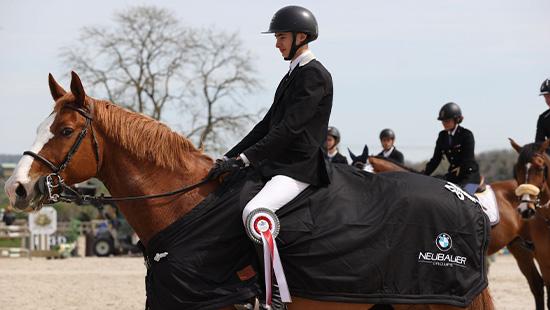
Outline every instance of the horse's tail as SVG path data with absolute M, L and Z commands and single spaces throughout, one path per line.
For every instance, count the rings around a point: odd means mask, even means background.
M 468 309 L 473 310 L 493 310 L 495 309 L 492 298 L 487 287 L 478 295 L 475 298 Z

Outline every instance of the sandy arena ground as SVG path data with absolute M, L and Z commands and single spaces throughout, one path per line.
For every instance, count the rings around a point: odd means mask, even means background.
M 145 297 L 144 286 L 144 279 L 145 269 L 141 258 L 73 258 L 61 260 L 49 260 L 37 258 L 30 260 L 22 258 L 0 259 L 0 309 L 33 310 L 39 309 L 44 310 L 92 310 L 106 309 L 129 310 L 143 309 Z M 512 257 L 508 255 L 503 255 L 497 257 L 490 270 L 490 288 L 498 310 L 513 310 L 534 309 L 534 304 L 526 281 L 520 273 Z

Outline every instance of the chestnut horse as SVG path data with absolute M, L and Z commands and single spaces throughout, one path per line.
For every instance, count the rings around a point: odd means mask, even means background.
M 70 94 L 66 92 L 50 75 L 49 80 L 50 90 L 55 102 L 54 111 L 39 128 L 36 142 L 19 163 L 13 175 L 6 184 L 6 191 L 13 206 L 20 210 L 35 210 L 41 207 L 43 196 L 37 189 L 37 181 L 62 167 L 61 175 L 67 184 L 74 184 L 95 176 L 103 182 L 113 196 L 135 196 L 161 193 L 194 184 L 205 178 L 214 161 L 197 149 L 186 139 L 155 120 L 121 108 L 107 101 L 97 100 L 87 96 L 78 76 L 73 71 Z M 118 202 L 119 208 L 145 245 L 158 233 L 190 211 L 220 184 L 213 180 L 183 195 L 163 199 Z M 350 310 L 369 309 L 374 305 L 318 301 L 295 297 L 287 308 L 293 310 L 326 310 L 333 309 Z M 493 309 L 492 300 L 486 288 L 466 309 Z M 446 305 L 394 305 L 394 309 L 462 309 Z M 88 127 L 92 134 L 79 135 Z M 232 305 L 225 305 L 222 309 L 233 309 Z
M 499 223 L 491 228 L 490 240 L 488 250 L 488 254 L 490 255 L 507 246 L 510 252 L 514 257 L 520 270 L 527 280 L 531 291 L 534 297 L 537 310 L 544 310 L 544 293 L 543 280 L 534 262 L 534 257 L 533 252 L 525 247 L 524 240 L 530 240 L 529 233 L 526 221 L 522 220 L 516 208 L 520 202 L 516 195 L 515 191 L 518 185 L 517 180 L 506 180 L 504 181 L 497 181 L 490 184 L 495 194 L 499 212 Z M 368 160 L 375 173 L 382 173 L 388 171 L 407 171 L 415 173 L 421 173 L 416 170 L 383 158 L 370 156 Z
M 518 152 L 519 156 L 516 164 L 514 168 L 514 175 L 519 185 L 516 190 L 516 195 L 522 198 L 519 208 L 523 215 L 527 215 L 527 225 L 528 234 L 534 246 L 534 256 L 538 263 L 546 289 L 547 297 L 546 305 L 550 310 L 550 196 L 550 178 L 548 170 L 550 166 L 550 158 L 546 152 L 550 144 L 550 139 L 542 143 L 531 143 L 521 147 L 514 140 L 510 139 L 513 148 Z M 541 283 L 538 291 L 541 301 L 541 305 L 537 304 L 537 309 L 544 309 L 544 290 Z M 525 210 L 532 211 L 526 213 Z

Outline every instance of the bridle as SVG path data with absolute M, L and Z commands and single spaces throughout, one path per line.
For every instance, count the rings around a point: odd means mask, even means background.
M 62 162 L 58 167 L 50 161 L 44 157 L 38 154 L 31 151 L 26 151 L 22 154 L 29 155 L 40 161 L 50 168 L 54 172 L 52 173 L 58 175 L 66 168 L 73 156 L 79 148 L 89 129 L 91 131 L 94 148 L 94 153 L 96 160 L 96 173 L 99 169 L 99 149 L 97 141 L 95 134 L 91 125 L 93 117 L 90 113 L 81 108 L 77 108 L 68 105 L 64 107 L 76 111 L 83 116 L 86 120 L 86 124 L 83 128 Z
M 520 204 L 524 203 L 527 204 L 533 204 L 535 207 L 535 209 L 544 208 L 548 208 L 550 204 L 550 200 L 545 203 L 546 204 L 541 204 L 541 194 L 546 191 L 547 185 L 546 187 L 548 176 L 548 167 L 546 166 L 544 167 L 543 180 L 541 187 L 528 183 L 529 179 L 529 171 L 531 167 L 532 163 L 528 162 L 525 166 L 525 182 L 516 188 L 515 192 L 516 196 L 520 197 Z M 543 154 L 538 154 L 533 155 L 539 157 L 546 156 Z M 531 199 L 530 196 L 535 196 L 535 199 Z
M 75 141 L 69 150 L 64 159 L 58 166 L 43 156 L 31 151 L 27 151 L 23 152 L 23 155 L 28 155 L 45 165 L 53 171 L 45 177 L 41 177 L 38 182 L 38 188 L 41 193 L 46 195 L 45 203 L 55 203 L 59 201 L 65 201 L 62 196 L 64 189 L 74 194 L 79 194 L 74 188 L 66 185 L 61 175 L 70 162 L 75 153 L 77 152 L 82 142 L 89 131 L 91 132 L 93 144 L 94 153 L 96 161 L 96 174 L 99 170 L 100 165 L 99 152 L 99 148 L 92 124 L 93 117 L 91 113 L 81 108 L 65 105 L 63 108 L 71 109 L 77 112 L 86 119 L 86 123 L 80 132 Z
M 78 204 L 103 204 L 111 202 L 152 199 L 177 195 L 186 193 L 209 182 L 209 177 L 197 183 L 181 188 L 177 190 L 160 194 L 124 197 L 113 197 L 101 195 L 99 196 L 81 195 L 74 187 L 67 185 L 61 175 L 62 171 L 68 166 L 71 160 L 78 150 L 89 130 L 91 132 L 93 144 L 94 154 L 96 161 L 96 175 L 99 171 L 100 165 L 99 146 L 92 125 L 93 118 L 92 113 L 81 108 L 65 105 L 63 108 L 71 109 L 77 112 L 86 119 L 86 123 L 80 132 L 77 138 L 69 150 L 64 159 L 58 166 L 43 156 L 31 151 L 25 151 L 22 155 L 29 155 L 51 169 L 52 173 L 44 177 L 40 177 L 37 183 L 39 192 L 45 196 L 43 204 L 51 204 L 62 201 L 65 202 L 74 202 Z

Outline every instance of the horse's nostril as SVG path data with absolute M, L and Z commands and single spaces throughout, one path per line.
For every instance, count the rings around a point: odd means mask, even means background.
M 22 198 L 26 198 L 27 194 L 26 190 L 23 185 L 19 183 L 17 187 L 15 192 L 17 196 Z

